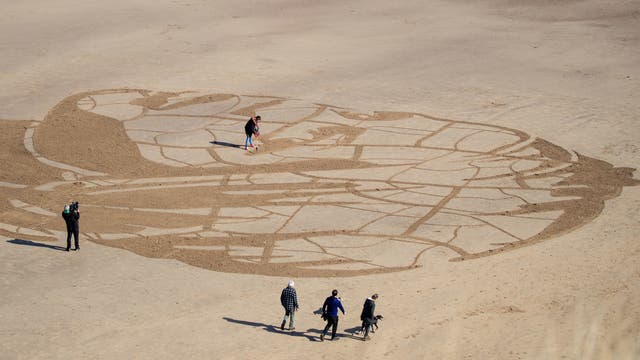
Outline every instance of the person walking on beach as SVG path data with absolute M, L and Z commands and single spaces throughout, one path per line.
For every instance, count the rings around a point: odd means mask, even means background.
M 324 329 L 320 336 L 320 340 L 323 341 L 326 334 L 329 328 L 332 327 L 332 335 L 331 340 L 334 340 L 336 333 L 339 319 L 338 316 L 338 309 L 342 310 L 342 313 L 346 315 L 345 311 L 341 302 L 341 298 L 337 297 L 338 293 L 338 290 L 334 289 L 331 296 L 326 298 L 322 308 L 322 318 L 326 320 L 327 324 Z
M 288 316 L 289 318 L 289 326 L 288 330 L 294 330 L 294 314 L 299 308 L 296 291 L 294 287 L 294 280 L 289 280 L 287 287 L 283 289 L 281 295 L 280 300 L 283 307 L 285 311 L 285 314 L 282 322 L 280 327 L 283 331 L 285 326 Z
M 364 329 L 364 335 L 363 340 L 370 340 L 369 333 L 372 326 L 378 322 L 375 316 L 375 306 L 376 306 L 375 302 L 378 298 L 378 294 L 373 294 L 372 296 L 366 299 L 364 303 L 362 312 L 360 317 L 362 321 L 362 326 Z
M 252 138 L 255 134 L 256 138 L 259 134 L 259 121 L 261 121 L 261 116 L 257 115 L 250 118 L 245 125 L 245 132 L 246 136 L 245 145 L 245 151 L 250 147 L 254 147 L 252 142 Z
M 67 232 L 67 242 L 66 251 L 69 251 L 71 246 L 71 238 L 73 234 L 75 242 L 75 250 L 79 250 L 79 218 L 80 218 L 78 202 L 74 202 L 69 205 L 65 205 L 62 216 L 65 221 Z

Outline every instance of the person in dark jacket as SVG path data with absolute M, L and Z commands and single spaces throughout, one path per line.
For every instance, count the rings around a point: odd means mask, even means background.
M 71 246 L 71 236 L 73 235 L 75 242 L 75 250 L 79 250 L 79 221 L 80 215 L 79 213 L 78 202 L 74 202 L 70 205 L 66 205 L 62 213 L 62 216 L 65 221 L 66 226 L 67 230 L 67 242 L 66 251 L 69 251 Z
M 248 147 L 252 147 L 254 146 L 252 142 L 252 136 L 256 135 L 257 137 L 259 134 L 259 124 L 258 124 L 261 119 L 262 118 L 258 115 L 250 118 L 245 125 L 245 132 L 246 136 L 245 145 L 245 149 L 246 151 Z
M 281 295 L 280 300 L 282 305 L 285 310 L 285 314 L 280 327 L 283 331 L 285 326 L 288 316 L 289 318 L 289 326 L 288 330 L 294 330 L 294 314 L 299 308 L 296 291 L 294 287 L 294 281 L 290 280 L 287 287 L 283 289 Z
M 364 335 L 363 340 L 370 340 L 369 332 L 373 324 L 377 324 L 377 320 L 375 316 L 375 306 L 376 306 L 375 302 L 378 298 L 378 294 L 373 294 L 371 297 L 366 299 L 364 303 L 362 312 L 360 317 L 362 321 L 362 325 L 364 329 Z
M 334 340 L 336 334 L 338 323 L 338 309 L 342 310 L 342 313 L 346 315 L 344 308 L 339 297 L 337 297 L 339 291 L 334 289 L 331 296 L 326 298 L 322 308 L 322 318 L 326 320 L 327 324 L 324 329 L 320 337 L 320 340 L 323 341 L 326 334 L 329 328 L 332 327 L 332 335 L 331 340 Z

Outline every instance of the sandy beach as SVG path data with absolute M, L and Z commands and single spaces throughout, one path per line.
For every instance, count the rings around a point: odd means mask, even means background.
M 4 4 L 0 17 L 0 170 L 0 339 L 3 359 L 255 359 L 259 358 L 520 359 L 635 359 L 640 357 L 640 246 L 635 235 L 640 229 L 640 125 L 640 1 L 461 1 L 243 2 L 202 0 L 81 2 L 36 0 Z M 335 341 L 319 341 L 324 324 L 318 311 L 333 288 L 339 290 L 345 308 Z M 80 201 L 80 251 L 66 251 L 66 226 L 59 213 L 69 201 Z M 294 330 L 281 330 L 280 291 L 294 279 L 300 304 Z M 378 292 L 376 312 L 385 316 L 368 342 L 358 332 L 363 301 Z M 262 115 L 256 147 L 245 150 L 244 123 L 252 116 Z

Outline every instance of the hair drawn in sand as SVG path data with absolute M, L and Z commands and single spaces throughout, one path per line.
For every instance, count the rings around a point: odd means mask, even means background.
M 491 255 L 549 239 L 582 226 L 601 214 L 606 200 L 619 196 L 623 187 L 637 184 L 632 175 L 634 169 L 622 168 L 572 152 L 518 130 L 404 112 L 362 112 L 282 97 L 156 92 L 139 89 L 118 89 L 82 93 L 67 98 L 54 107 L 43 121 L 29 124 L 24 144 L 36 159 L 62 172 L 64 179 L 46 179 L 34 174 L 22 174 L 40 179 L 39 184 L 20 187 L 0 186 L 0 194 L 13 205 L 4 210 L 0 233 L 45 239 L 54 237 L 58 226 L 57 207 L 71 197 L 83 203 L 83 232 L 95 243 L 127 249 L 143 256 L 176 259 L 198 267 L 219 271 L 285 276 L 350 276 L 406 270 L 418 266 L 421 256 L 428 252 L 456 261 Z M 230 145 L 243 140 L 243 123 L 252 115 L 262 114 L 260 151 L 249 153 Z M 60 146 L 61 140 L 73 144 L 73 151 Z

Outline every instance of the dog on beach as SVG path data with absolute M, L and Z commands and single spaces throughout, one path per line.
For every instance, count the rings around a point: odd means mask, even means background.
M 371 323 L 371 333 L 375 333 L 375 329 L 376 331 L 379 327 L 378 322 L 384 318 L 382 315 L 376 315 L 374 318 L 374 322 Z M 364 333 L 366 324 L 365 324 L 364 320 L 359 330 L 355 332 L 357 333 L 356 334 Z

